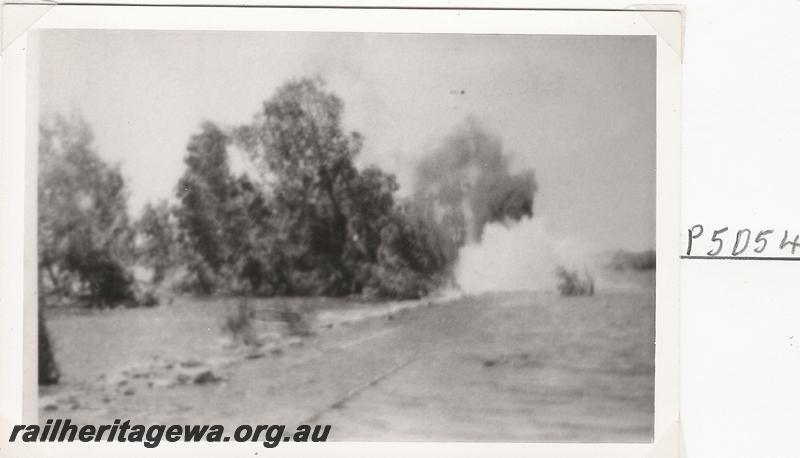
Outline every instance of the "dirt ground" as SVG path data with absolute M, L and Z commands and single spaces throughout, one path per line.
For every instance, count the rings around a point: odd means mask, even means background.
M 533 442 L 649 442 L 652 438 L 654 379 L 654 294 L 650 288 L 580 297 L 563 297 L 548 293 L 508 293 L 425 301 L 380 304 L 320 299 L 311 301 L 257 300 L 257 331 L 264 344 L 258 348 L 233 343 L 221 325 L 236 307 L 238 299 L 177 298 L 173 304 L 154 308 L 72 313 L 50 312 L 48 323 L 63 377 L 61 385 L 40 389 L 40 419 L 68 417 L 78 422 L 112 422 L 116 417 L 144 423 L 277 424 L 319 423 L 332 425 L 330 440 L 516 441 Z M 300 334 L 272 313 L 277 308 L 289 310 L 307 326 Z

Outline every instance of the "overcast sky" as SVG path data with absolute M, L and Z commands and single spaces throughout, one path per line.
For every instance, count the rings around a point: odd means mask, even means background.
M 412 185 L 414 164 L 466 117 L 473 114 L 490 130 L 499 135 L 518 166 L 534 168 L 540 186 L 534 210 L 554 233 L 581 238 L 598 247 L 640 249 L 655 247 L 655 38 L 634 37 L 279 33 L 107 31 L 46 31 L 41 34 L 40 92 L 42 112 L 80 112 L 93 127 L 100 156 L 120 165 L 131 190 L 130 207 L 135 214 L 146 201 L 172 196 L 182 170 L 187 140 L 204 119 L 227 125 L 246 123 L 278 86 L 292 77 L 321 76 L 345 102 L 345 128 L 362 132 L 366 141 L 359 165 L 376 165 L 397 175 L 404 191 Z

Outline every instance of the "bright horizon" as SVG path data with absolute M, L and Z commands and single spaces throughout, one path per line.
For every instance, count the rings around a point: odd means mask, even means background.
M 638 250 L 655 247 L 655 42 L 652 36 L 536 36 L 235 32 L 53 31 L 41 32 L 40 113 L 81 113 L 94 129 L 96 150 L 105 161 L 119 163 L 130 192 L 129 209 L 136 215 L 147 201 L 173 197 L 175 186 L 184 169 L 185 144 L 204 119 L 226 126 L 246 123 L 278 86 L 291 78 L 320 76 L 344 102 L 344 128 L 361 132 L 366 142 L 357 163 L 361 166 L 374 165 L 397 175 L 403 194 L 412 186 L 414 165 L 467 116 L 475 116 L 490 132 L 499 135 L 517 168 L 533 168 L 540 188 L 534 203 L 535 215 L 544 219 L 552 233 L 587 241 L 597 248 Z M 232 162 L 242 162 L 232 149 Z

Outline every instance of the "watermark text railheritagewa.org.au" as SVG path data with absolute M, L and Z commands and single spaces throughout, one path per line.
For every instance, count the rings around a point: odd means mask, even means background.
M 79 426 L 72 423 L 70 419 L 48 419 L 44 425 L 30 424 L 14 424 L 8 442 L 20 441 L 25 442 L 139 442 L 148 448 L 157 447 L 162 441 L 173 442 L 230 442 L 261 442 L 264 447 L 272 448 L 283 442 L 326 442 L 331 429 L 331 425 L 299 425 L 293 431 L 287 431 L 286 425 L 238 425 L 232 435 L 227 434 L 223 425 L 151 425 L 133 424 L 128 420 L 122 421 L 118 418 L 111 424 L 94 425 L 88 424 Z

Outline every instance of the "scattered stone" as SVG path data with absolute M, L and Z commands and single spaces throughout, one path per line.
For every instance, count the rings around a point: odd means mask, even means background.
M 135 389 L 132 387 L 126 388 L 123 392 L 124 395 L 129 396 L 135 394 Z
M 540 366 L 539 362 L 531 358 L 530 353 L 519 353 L 517 354 L 511 354 L 501 355 L 495 358 L 481 358 L 482 365 L 488 368 L 503 365 L 507 365 L 513 367 L 536 368 Z
M 111 387 L 118 387 L 124 385 L 127 381 L 127 377 L 122 373 L 116 373 L 109 376 L 104 374 L 102 377 L 98 377 L 98 381 L 101 383 Z
M 196 384 L 203 384 L 216 383 L 224 380 L 223 378 L 216 374 L 210 369 L 205 370 L 200 372 L 194 376 L 193 382 Z
M 288 339 L 287 340 L 287 345 L 290 347 L 300 347 L 304 345 L 304 343 L 302 339 L 298 337 L 292 337 Z
M 180 363 L 181 367 L 188 368 L 198 367 L 202 365 L 202 362 L 199 361 L 194 359 L 190 359 L 190 360 L 181 361 Z
M 51 403 L 46 405 L 42 408 L 46 411 L 54 411 L 58 410 L 58 405 L 54 403 Z
M 176 386 L 179 382 L 174 378 L 167 378 L 161 377 L 149 381 L 147 385 L 151 388 L 170 388 Z
M 152 374 L 152 369 L 146 368 L 144 369 L 140 369 L 134 370 L 130 372 L 130 377 L 133 378 L 137 379 L 142 378 L 150 378 Z
M 240 360 L 236 357 L 224 356 L 219 357 L 214 357 L 207 359 L 206 366 L 211 367 L 226 367 L 231 365 Z M 259 354 L 255 351 L 250 351 L 244 354 L 245 358 L 246 357 L 251 354 Z

